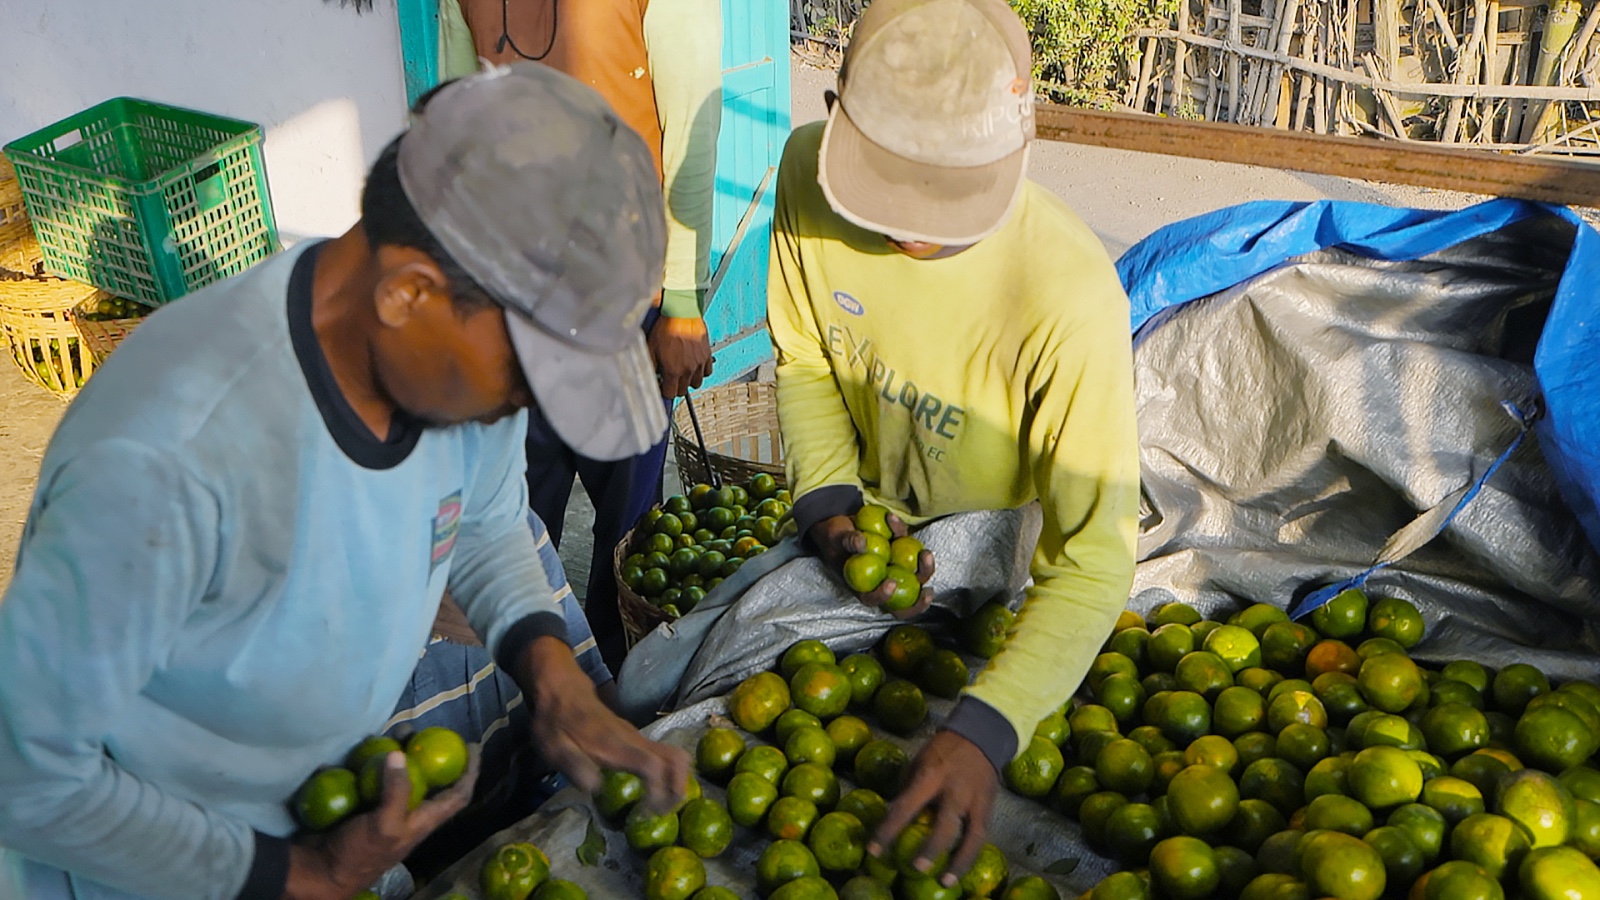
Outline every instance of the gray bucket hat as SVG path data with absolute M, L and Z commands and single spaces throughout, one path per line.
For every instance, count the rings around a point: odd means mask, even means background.
M 666 225 L 662 190 L 647 146 L 595 91 L 545 65 L 519 62 L 451 82 L 430 99 L 401 141 L 397 158 L 401 185 L 424 223 L 440 243 L 504 309 L 509 333 L 539 408 L 567 444 L 591 459 L 621 459 L 641 453 L 661 440 L 667 425 L 663 402 L 640 324 L 663 279 Z

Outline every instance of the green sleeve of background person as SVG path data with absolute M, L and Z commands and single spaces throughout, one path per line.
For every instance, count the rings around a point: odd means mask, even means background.
M 474 41 L 458 0 L 439 0 L 439 75 L 441 82 L 469 75 L 479 70 L 479 62 Z
M 1003 715 L 1025 750 L 1037 723 L 1075 691 L 1127 601 L 1134 568 L 1139 471 L 1128 303 L 1114 268 L 1094 232 L 1057 197 L 1034 183 L 1025 184 L 1013 215 L 997 234 L 948 259 L 921 262 L 886 250 L 882 237 L 852 225 L 832 211 L 816 179 L 822 122 L 797 129 L 780 163 L 770 265 L 768 323 L 777 354 L 778 407 L 790 485 L 797 501 L 821 487 L 860 486 L 865 501 L 885 505 L 913 525 L 960 511 L 1015 508 L 1040 501 L 1044 524 L 1030 565 L 1033 580 L 1011 639 L 966 692 Z
M 668 230 L 662 315 L 683 318 L 702 316 L 709 281 L 718 133 L 720 128 L 722 23 L 720 0 L 651 0 L 644 18 L 644 35 L 663 140 L 662 159 Z

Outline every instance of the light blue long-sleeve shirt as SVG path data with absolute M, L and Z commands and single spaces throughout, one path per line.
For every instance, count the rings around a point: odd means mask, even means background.
M 491 649 L 565 631 L 527 526 L 523 415 L 494 424 L 425 429 L 400 422 L 385 442 L 365 431 L 333 383 L 309 322 L 315 247 L 284 254 L 160 310 L 123 344 L 69 408 L 45 456 L 11 583 L 0 605 L 0 838 L 29 898 L 73 891 L 78 899 L 153 896 L 231 898 L 240 893 L 260 855 L 286 853 L 280 840 L 295 829 L 285 803 L 317 766 L 338 762 L 357 741 L 383 727 L 414 667 L 447 586 Z

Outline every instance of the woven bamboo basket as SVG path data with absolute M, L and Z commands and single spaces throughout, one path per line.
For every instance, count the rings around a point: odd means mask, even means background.
M 701 453 L 686 405 L 680 402 L 672 415 L 673 445 L 681 479 L 685 487 L 710 481 L 710 472 L 714 470 L 724 483 L 743 484 L 758 473 L 772 474 L 781 487 L 785 486 L 783 447 L 777 412 L 775 384 L 768 382 L 747 382 L 726 384 L 694 395 L 695 408 L 708 452 Z
M 43 275 L 43 256 L 26 213 L 22 193 L 11 164 L 4 156 L 0 154 L 0 269 L 23 275 Z
M 623 538 L 614 549 L 612 561 L 618 599 L 619 611 L 624 627 L 627 647 L 631 647 L 661 624 L 672 620 L 672 616 L 651 603 L 646 598 L 629 588 L 621 576 L 624 560 L 630 555 L 639 550 L 647 533 L 636 524 Z
M 127 334 L 141 321 L 138 317 L 95 321 L 89 317 L 96 306 L 111 296 L 91 286 L 54 278 L 28 278 L 0 281 L 0 328 L 13 359 L 28 379 L 66 401 L 72 398 Z

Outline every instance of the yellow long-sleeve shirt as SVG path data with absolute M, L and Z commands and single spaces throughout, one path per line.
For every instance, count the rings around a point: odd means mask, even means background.
M 950 258 L 918 261 L 893 250 L 881 236 L 854 226 L 832 211 L 817 182 L 821 122 L 794 132 L 780 162 L 770 268 L 769 325 L 777 355 L 778 406 L 796 515 L 803 529 L 821 518 L 854 510 L 863 500 L 888 506 L 911 523 L 962 511 L 1019 507 L 1041 499 L 1044 525 L 1031 565 L 1033 583 L 1008 644 L 968 690 L 948 725 L 974 740 L 999 766 L 1028 743 L 1037 722 L 1074 692 L 1126 602 L 1133 572 L 1139 473 L 1127 298 L 1098 238 L 1058 197 L 1028 182 L 1010 219 L 997 234 Z M 1011 734 L 973 734 L 972 727 L 996 731 L 995 711 L 1011 726 Z

